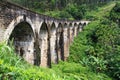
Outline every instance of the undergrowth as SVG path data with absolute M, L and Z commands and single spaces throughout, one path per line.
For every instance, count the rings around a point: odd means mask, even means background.
M 14 53 L 14 48 L 9 46 L 4 43 L 0 43 L 0 80 L 102 80 L 100 79 L 108 80 L 112 80 L 109 77 L 104 74 L 100 73 L 93 73 L 89 67 L 86 67 L 79 64 L 66 62 L 59 62 L 59 64 L 57 65 L 53 65 L 52 69 L 44 68 L 38 66 L 34 66 L 29 64 L 20 57 Z
M 68 60 L 69 62 L 73 62 L 81 64 L 84 66 L 91 68 L 93 71 L 94 72 L 98 73 L 102 73 L 106 74 L 112 78 L 114 80 L 119 80 L 120 78 L 120 59 L 120 36 L 119 17 L 120 16 L 119 11 L 119 7 L 120 9 L 119 3 L 115 4 L 112 4 L 108 6 L 98 9 L 98 12 L 94 11 L 93 13 L 95 14 L 90 14 L 91 16 L 95 16 L 96 20 L 92 21 L 89 25 L 87 25 L 84 29 L 75 39 L 73 43 L 70 48 L 70 54 L 71 54 Z M 117 16 L 114 15 L 118 14 L 117 15 Z M 103 14 L 104 13 L 106 14 Z

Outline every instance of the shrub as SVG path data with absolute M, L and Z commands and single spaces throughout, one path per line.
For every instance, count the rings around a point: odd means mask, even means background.
M 85 6 L 77 6 L 74 4 L 69 4 L 66 9 L 66 11 L 74 17 L 74 19 L 79 20 L 81 20 L 85 14 L 86 10 L 85 11 Z
M 110 19 L 120 24 L 120 3 L 117 3 L 113 9 L 111 10 L 110 15 Z

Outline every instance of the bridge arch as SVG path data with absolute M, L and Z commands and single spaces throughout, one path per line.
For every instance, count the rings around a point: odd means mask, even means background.
M 63 34 L 63 27 L 62 23 L 59 23 L 57 28 L 56 31 L 56 42 L 57 56 L 57 62 L 60 60 L 64 60 L 64 41 L 63 37 L 64 39 Z
M 69 31 L 70 29 L 69 24 L 65 23 L 64 24 L 64 60 L 68 60 L 67 59 L 69 55 L 69 36 L 70 38 Z
M 12 39 L 13 41 L 13 45 L 15 46 L 15 50 L 17 54 L 24 58 L 28 63 L 34 64 L 34 34 L 33 30 L 31 26 L 28 22 L 24 21 L 21 21 L 21 22 L 11 27 L 14 27 L 11 33 L 10 34 L 8 42 L 8 45 Z
M 85 21 L 83 24 L 82 22 L 82 30 L 84 30 L 84 29 L 87 24 Z
M 12 20 L 12 21 L 8 26 L 5 32 L 4 39 L 4 41 L 5 39 L 7 43 L 12 32 L 17 25 L 22 22 L 28 22 L 26 23 L 30 24 L 30 26 L 32 29 L 33 33 L 35 33 L 34 25 L 33 24 L 31 20 L 31 18 L 30 20 L 27 16 L 25 20 L 24 17 L 24 16 L 18 16 L 16 19 Z M 35 35 L 34 36 L 35 38 Z
M 57 41 L 56 36 L 56 31 L 57 33 L 56 28 L 56 26 L 54 22 L 53 22 L 51 26 L 50 27 L 50 35 L 51 33 L 50 42 L 50 46 L 51 56 L 51 60 L 53 63 L 57 63 L 58 62 L 57 59 L 57 48 L 56 50 L 57 46 L 56 48 L 57 44 L 56 46 L 56 39 Z
M 86 26 L 88 24 L 85 22 L 84 21 L 83 26 Z
M 69 44 L 71 44 L 73 40 L 74 33 L 73 32 L 73 24 L 71 23 L 69 23 Z
M 77 36 L 80 31 L 81 33 L 83 26 L 82 28 L 82 23 L 79 23 L 78 25 L 77 32 Z
M 39 32 L 39 37 L 38 35 L 39 39 L 40 51 L 40 57 L 41 61 L 40 59 L 41 64 L 39 65 L 46 67 L 47 66 L 51 66 L 48 64 L 52 61 L 49 60 L 51 55 L 48 54 L 50 54 L 49 49 L 50 51 L 50 47 L 49 42 L 50 44 L 49 35 L 49 29 L 47 23 L 43 22 L 41 25 Z
M 77 35 L 77 27 L 78 27 L 77 23 L 74 23 L 74 29 L 73 27 L 74 37 L 78 36 Z

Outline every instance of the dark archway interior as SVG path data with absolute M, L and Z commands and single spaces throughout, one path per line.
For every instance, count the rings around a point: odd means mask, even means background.
M 52 32 L 56 30 L 55 23 L 53 23 L 51 27 L 51 30 Z
M 48 32 L 49 34 L 48 30 L 47 25 L 45 22 L 43 22 L 41 28 L 40 27 L 39 37 L 39 41 L 41 53 L 40 55 L 42 56 L 40 60 L 41 60 L 41 65 L 45 66 L 44 65 L 44 63 L 47 62 L 47 66 L 51 67 L 49 66 L 51 66 L 51 61 L 50 48 L 50 42 Z M 47 60 L 47 61 L 46 62 L 46 60 Z
M 51 33 L 51 42 L 50 40 L 51 48 L 51 59 L 55 61 L 52 62 L 57 63 L 58 63 L 57 54 L 57 47 L 56 43 L 57 45 L 56 40 L 57 42 L 56 35 L 56 29 L 55 24 L 54 22 L 51 26 L 51 31 L 50 29 Z
M 69 24 L 68 32 L 69 38 L 68 36 L 69 40 L 69 45 L 72 41 L 72 37 L 73 33 L 72 27 L 73 29 L 72 23 Z
M 77 30 L 77 28 L 76 30 L 77 24 L 75 22 L 73 30 L 74 34 L 75 37 Z
M 70 34 L 71 36 L 70 32 L 71 33 L 70 29 L 72 28 L 72 23 L 70 23 L 68 29 L 68 37 L 70 40 Z
M 28 62 L 32 64 L 34 64 L 34 55 L 33 57 L 34 53 L 34 34 L 32 29 L 30 25 L 26 22 L 22 22 L 20 23 L 16 26 L 15 27 L 11 34 L 10 39 L 9 37 L 9 42 L 8 42 L 9 44 L 11 40 L 13 40 L 13 44 L 15 47 L 15 49 L 16 53 L 22 57 Z
M 74 39 L 75 31 L 75 27 L 73 27 L 73 34 L 72 35 Z
M 78 26 L 77 33 L 78 35 L 81 29 L 82 31 L 82 26 L 81 28 L 82 24 L 80 23 Z
M 85 22 L 82 26 L 82 30 L 84 30 L 84 28 L 86 25 L 86 24 Z
M 19 23 L 17 26 L 15 26 L 14 30 L 13 30 L 11 35 L 9 39 L 11 39 L 9 40 L 13 39 L 17 41 L 30 41 L 33 37 L 33 32 L 31 27 L 28 23 L 24 22 Z
M 57 63 L 59 59 L 60 60 L 63 60 L 64 62 L 64 44 L 63 35 L 63 31 L 62 24 L 59 24 L 58 29 L 57 27 L 57 32 L 56 37 L 57 35 L 56 39 L 57 37 L 56 42 L 56 46 L 57 44 L 56 48 L 57 46 Z

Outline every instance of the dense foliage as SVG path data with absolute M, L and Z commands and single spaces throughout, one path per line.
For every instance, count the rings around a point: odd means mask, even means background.
M 104 15 L 100 15 L 101 13 L 97 16 L 94 16 L 98 18 L 98 20 L 92 22 L 87 26 L 86 27 L 83 32 L 81 32 L 75 40 L 72 46 L 71 47 L 70 52 L 71 54 L 69 59 L 70 63 L 71 61 L 82 64 L 85 66 L 90 66 L 94 71 L 98 73 L 101 72 L 106 74 L 110 76 L 116 80 L 119 80 L 120 78 L 120 45 L 120 28 L 118 24 L 119 23 L 114 23 L 112 20 L 116 20 L 114 19 L 116 18 L 111 17 L 111 14 L 118 14 L 118 18 L 120 15 L 118 12 L 112 12 L 117 8 L 118 10 L 118 6 L 119 4 L 117 3 L 114 8 L 110 11 L 110 17 L 108 13 L 107 13 Z M 103 14 L 105 12 L 107 8 L 104 7 L 103 12 L 102 10 Z M 107 7 L 110 8 L 111 6 Z M 113 19 L 111 20 L 108 19 Z M 92 14 L 91 16 L 93 16 Z
M 118 23 L 119 25 L 120 23 L 120 3 L 117 3 L 115 7 L 114 7 L 110 13 L 110 16 L 111 20 L 112 20 Z
M 14 49 L 15 48 L 7 46 L 5 43 L 1 43 L 0 46 L 0 80 L 100 80 L 102 79 L 107 80 L 111 80 L 111 78 L 110 78 L 106 75 L 101 73 L 97 74 L 91 71 L 92 70 L 88 67 L 85 67 L 80 64 L 64 62 L 61 62 L 57 65 L 53 65 L 52 69 L 44 68 L 40 68 L 39 66 L 37 67 L 38 66 L 33 66 L 24 61 L 23 60 L 22 58 L 16 55 L 15 56 Z
M 50 16 L 58 18 L 67 19 L 65 18 L 73 20 L 74 19 L 79 20 L 84 18 L 86 11 L 87 10 L 95 9 L 98 6 L 104 5 L 105 4 L 113 0 L 7 0 L 12 2 L 23 6 L 38 12 L 39 13 L 43 13 Z

